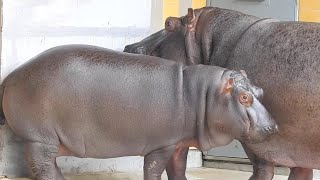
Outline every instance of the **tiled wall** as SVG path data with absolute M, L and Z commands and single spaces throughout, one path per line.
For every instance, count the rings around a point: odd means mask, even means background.
M 299 20 L 302 21 L 316 22 L 320 22 L 320 0 L 300 0 L 299 3 Z

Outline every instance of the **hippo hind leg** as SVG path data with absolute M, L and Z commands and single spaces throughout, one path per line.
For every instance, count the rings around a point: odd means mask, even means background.
M 170 146 L 160 149 L 156 150 L 151 152 L 145 156 L 144 157 L 144 180 L 161 180 L 161 176 L 167 164 L 175 150 L 175 146 Z
M 302 168 L 298 167 L 293 167 L 295 168 L 290 168 L 290 174 L 288 180 L 312 180 L 313 178 L 313 169 Z
M 59 146 L 46 144 L 37 142 L 28 142 L 26 145 L 26 159 L 30 167 L 35 178 L 35 179 L 40 180 L 64 180 L 64 178 L 56 163 L 56 159 L 59 148 Z
M 187 180 L 186 176 L 185 175 L 187 160 L 187 158 L 189 147 L 186 147 L 182 148 L 177 148 L 172 156 L 169 161 L 166 167 L 167 177 L 168 175 L 168 180 Z

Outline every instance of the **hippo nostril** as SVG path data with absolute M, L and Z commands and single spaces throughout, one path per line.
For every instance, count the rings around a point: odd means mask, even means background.
M 279 130 L 278 131 L 278 126 L 276 125 L 272 126 L 268 126 L 263 128 L 262 130 L 264 133 L 273 134 L 278 132 Z
M 267 127 L 268 131 L 271 132 L 272 131 L 272 127 L 268 126 L 270 127 Z
M 274 133 L 278 133 L 279 132 L 279 128 L 277 124 L 275 124 L 273 130 L 274 128 Z
M 271 132 L 271 127 L 268 126 L 263 128 L 263 132 L 267 133 L 271 133 L 270 130 Z
M 139 54 L 143 54 L 146 55 L 146 48 L 141 46 L 139 48 L 138 46 L 135 50 L 135 53 Z
M 127 45 L 126 47 L 125 45 L 124 52 L 125 52 L 137 54 L 141 54 L 146 55 L 147 51 L 146 53 L 146 48 L 143 46 L 137 46 L 131 45 Z

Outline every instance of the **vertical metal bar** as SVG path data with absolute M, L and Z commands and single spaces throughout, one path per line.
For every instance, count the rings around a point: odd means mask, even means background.
M 295 8 L 296 6 L 295 13 L 295 21 L 299 21 L 300 19 L 299 20 L 300 6 L 300 0 L 295 0 Z
M 163 0 L 152 0 L 151 3 L 151 16 L 150 21 L 151 19 L 150 26 L 150 33 L 154 33 L 154 32 L 158 31 L 163 28 L 163 24 L 162 20 L 163 14 Z
M 0 0 L 0 78 L 2 83 L 2 74 L 1 76 L 2 72 L 2 64 L 1 66 L 2 62 L 2 37 L 3 21 L 3 0 Z

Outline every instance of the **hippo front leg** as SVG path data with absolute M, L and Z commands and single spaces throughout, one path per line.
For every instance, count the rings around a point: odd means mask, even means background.
M 167 177 L 168 175 L 168 180 L 187 180 L 185 174 L 186 170 L 187 158 L 189 148 L 187 147 L 183 147 L 185 148 L 177 148 L 172 156 L 169 161 L 166 167 Z
M 310 169 L 298 167 L 293 167 L 295 168 L 290 168 L 290 174 L 288 180 L 312 180 L 313 178 L 313 169 Z
M 274 175 L 274 164 L 265 160 L 260 158 L 253 153 L 245 144 L 241 142 L 242 145 L 248 157 L 252 164 L 253 168 L 253 175 L 251 176 L 249 180 L 272 180 Z
M 156 150 L 144 156 L 144 180 L 161 180 L 161 176 L 167 164 L 175 150 L 175 146 L 170 146 L 160 149 Z
M 56 163 L 56 159 L 59 148 L 60 147 L 56 145 L 52 145 L 36 142 L 28 142 L 26 145 L 26 159 L 31 169 L 35 179 L 38 180 L 64 180 L 64 178 Z

